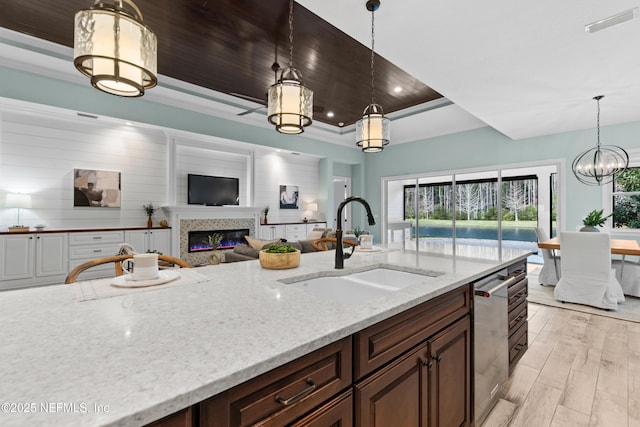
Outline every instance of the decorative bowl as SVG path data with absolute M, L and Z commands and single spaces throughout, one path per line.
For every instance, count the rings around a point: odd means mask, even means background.
M 296 252 L 284 253 L 270 253 L 265 250 L 261 250 L 259 253 L 259 261 L 262 268 L 269 269 L 289 269 L 298 267 L 300 260 L 300 250 L 296 249 Z

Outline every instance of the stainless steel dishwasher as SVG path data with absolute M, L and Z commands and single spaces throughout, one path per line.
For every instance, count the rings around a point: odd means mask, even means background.
M 474 368 L 475 372 L 474 401 L 475 426 L 480 426 L 497 401 L 501 397 L 502 389 L 508 378 L 508 286 L 514 282 L 515 278 L 508 276 L 507 268 L 474 283 Z

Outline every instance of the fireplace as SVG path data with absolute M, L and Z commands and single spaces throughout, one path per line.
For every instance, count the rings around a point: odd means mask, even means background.
M 246 244 L 245 236 L 250 236 L 250 229 L 237 229 L 233 230 L 196 230 L 188 232 L 188 253 L 210 251 L 216 248 L 212 248 L 209 244 L 208 236 L 214 234 L 219 233 L 223 235 L 223 237 L 217 249 L 230 249 L 239 244 Z

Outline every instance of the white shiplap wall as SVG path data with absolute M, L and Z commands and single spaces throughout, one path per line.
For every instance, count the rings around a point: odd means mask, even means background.
M 187 204 L 187 175 L 191 173 L 204 175 L 226 177 L 239 178 L 240 202 L 240 206 L 251 206 L 248 197 L 247 176 L 248 156 L 243 154 L 238 154 L 213 150 L 201 147 L 189 146 L 190 141 L 184 139 L 176 140 L 176 200 L 177 204 Z
M 0 139 L 0 200 L 4 201 L 5 193 L 16 192 L 32 194 L 32 208 L 22 211 L 22 224 L 31 226 L 42 222 L 49 228 L 78 228 L 91 227 L 144 226 L 147 221 L 141 204 L 152 202 L 159 207 L 167 197 L 165 136 L 161 132 L 124 125 L 118 125 L 89 118 L 69 118 L 49 117 L 43 114 L 3 112 Z M 121 172 L 121 208 L 73 207 L 73 173 L 75 168 L 104 170 Z M 3 228 L 16 222 L 16 209 L 1 209 L 0 224 Z
M 255 207 L 263 207 L 268 204 L 270 208 L 268 217 L 270 223 L 283 222 L 298 222 L 304 217 L 319 219 L 324 219 L 324 215 L 318 212 L 314 213 L 304 210 L 305 203 L 318 201 L 318 193 L 319 159 L 311 157 L 286 153 L 273 153 L 255 157 Z M 279 185 L 295 185 L 299 187 L 299 210 L 285 209 L 279 209 Z
M 324 215 L 303 210 L 305 203 L 318 201 L 319 158 L 256 149 L 253 160 L 246 146 L 234 153 L 218 148 L 213 140 L 208 149 L 206 136 L 197 135 L 193 143 L 187 137 L 174 135 L 172 130 L 130 126 L 109 121 L 59 114 L 50 114 L 45 111 L 5 110 L 0 113 L 0 231 L 16 223 L 17 210 L 3 208 L 6 193 L 18 192 L 32 195 L 32 209 L 22 211 L 22 224 L 31 226 L 42 222 L 50 228 L 123 227 L 147 225 L 142 205 L 150 202 L 159 207 L 168 203 L 170 193 L 174 193 L 178 205 L 186 204 L 186 177 L 188 173 L 240 177 L 241 206 L 263 207 L 268 204 L 271 208 L 269 215 L 270 222 L 298 222 L 305 216 L 324 219 Z M 121 172 L 121 208 L 101 208 L 73 207 L 73 172 L 75 168 L 115 171 Z M 279 210 L 279 185 L 298 185 L 300 194 L 300 210 Z M 168 144 L 175 144 L 175 157 L 173 163 L 168 161 Z M 156 222 L 165 216 L 160 208 L 154 218 Z M 251 200 L 249 189 L 253 183 L 255 199 Z M 169 173 L 169 164 L 174 164 L 175 172 Z

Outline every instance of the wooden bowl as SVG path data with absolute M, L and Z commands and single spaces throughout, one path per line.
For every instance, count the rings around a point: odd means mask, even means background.
M 300 250 L 296 250 L 296 252 L 286 253 L 269 253 L 262 249 L 259 253 L 259 259 L 261 267 L 267 269 L 289 269 L 298 267 L 300 260 Z

